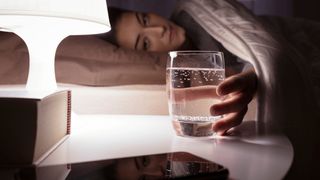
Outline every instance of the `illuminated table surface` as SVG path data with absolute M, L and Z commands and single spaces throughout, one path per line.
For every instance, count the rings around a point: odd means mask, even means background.
M 241 127 L 237 130 L 236 135 L 231 137 L 217 137 L 209 139 L 197 139 L 177 137 L 172 128 L 169 116 L 137 115 L 74 115 L 72 119 L 72 127 L 70 137 L 65 141 L 47 158 L 42 162 L 40 166 L 45 166 L 61 164 L 103 160 L 119 158 L 179 151 L 185 151 L 220 164 L 228 168 L 232 179 L 282 179 L 288 171 L 293 160 L 293 149 L 289 140 L 284 136 L 268 136 L 260 137 L 255 135 L 254 122 L 250 121 L 243 123 Z

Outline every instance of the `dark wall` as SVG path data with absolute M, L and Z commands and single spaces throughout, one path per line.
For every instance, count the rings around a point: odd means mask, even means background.
M 141 11 L 151 12 L 155 12 L 161 15 L 168 17 L 174 8 L 176 1 L 174 0 L 107 0 L 108 6 L 119 7 L 132 10 Z M 288 16 L 292 16 L 292 0 L 236 0 L 241 2 L 245 5 L 255 13 L 261 15 L 267 15 Z M 303 1 L 305 0 L 298 0 Z
M 320 4 L 320 1 L 318 0 L 293 0 L 293 4 L 294 14 L 295 17 L 300 17 L 315 20 L 320 21 L 320 6 L 317 4 Z
M 113 7 L 115 7 L 127 9 L 135 11 L 146 12 L 153 12 L 166 17 L 169 17 L 175 6 L 176 1 L 172 0 L 107 0 L 108 6 Z
M 266 15 L 283 16 L 292 16 L 292 0 L 254 0 L 254 10 L 255 14 L 262 15 Z M 302 1 L 304 0 L 300 0 L 298 1 Z
M 320 21 L 320 6 L 316 4 L 320 4 L 320 0 L 237 0 L 247 5 L 251 9 L 257 14 L 262 15 L 292 16 L 296 17 L 300 17 Z M 165 16 L 169 16 L 175 5 L 175 0 L 107 0 L 109 6 L 122 7 L 128 9 L 142 11 L 148 11 L 155 12 L 161 15 Z

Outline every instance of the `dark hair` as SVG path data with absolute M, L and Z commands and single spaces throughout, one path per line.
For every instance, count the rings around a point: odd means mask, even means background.
M 112 7 L 108 7 L 108 11 L 109 19 L 111 27 L 111 30 L 108 32 L 103 34 L 97 35 L 101 38 L 117 46 L 119 46 L 118 42 L 116 38 L 116 26 L 119 20 L 124 13 L 129 12 L 130 12 L 129 10 Z

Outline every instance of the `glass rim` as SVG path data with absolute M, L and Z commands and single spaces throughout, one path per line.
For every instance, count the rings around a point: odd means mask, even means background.
M 175 51 L 169 51 L 169 54 L 184 55 L 200 54 L 222 54 L 223 56 L 223 52 L 222 51 L 208 50 L 179 50 Z

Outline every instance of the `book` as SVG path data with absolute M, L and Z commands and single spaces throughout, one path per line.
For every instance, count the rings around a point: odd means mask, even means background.
M 0 151 L 0 167 L 24 167 L 32 165 L 37 165 L 61 143 L 70 135 L 71 106 L 71 90 L 59 90 L 52 92 L 19 90 L 9 91 L 1 91 L 0 93 L 0 142 L 1 146 Z

